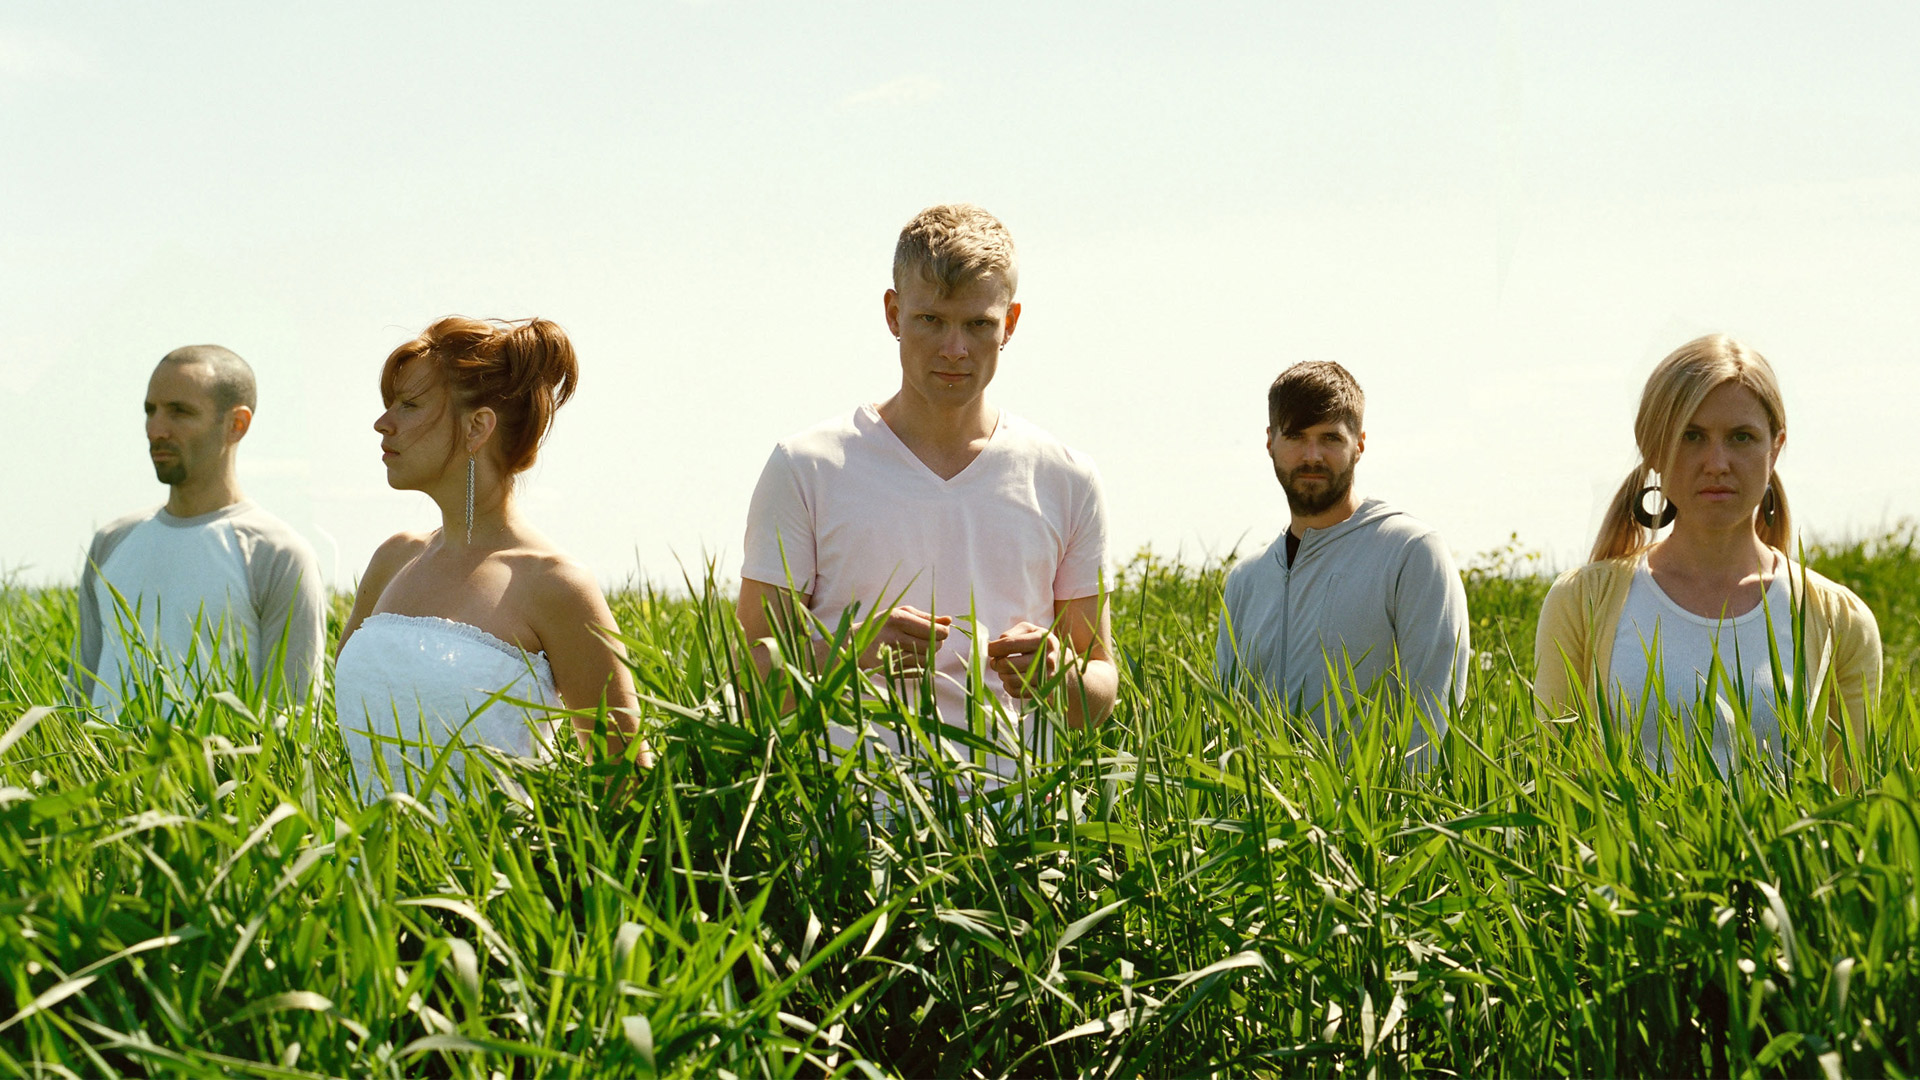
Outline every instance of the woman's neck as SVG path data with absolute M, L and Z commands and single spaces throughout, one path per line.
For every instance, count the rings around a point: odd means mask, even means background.
M 433 494 L 442 516 L 442 547 L 450 551 L 472 550 L 489 551 L 511 546 L 521 530 L 522 522 L 510 484 L 476 492 L 470 530 L 468 519 L 464 481 L 457 492 Z
M 1650 568 L 1660 574 L 1674 576 L 1701 583 L 1723 583 L 1731 588 L 1753 576 L 1768 577 L 1773 569 L 1773 550 L 1760 540 L 1749 524 L 1726 530 L 1690 529 L 1677 525 L 1672 534 L 1652 546 L 1647 555 Z

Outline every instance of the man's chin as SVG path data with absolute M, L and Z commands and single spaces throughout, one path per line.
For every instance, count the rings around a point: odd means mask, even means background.
M 1351 484 L 1334 489 L 1325 489 L 1304 495 L 1289 488 L 1284 488 L 1291 513 L 1304 517 L 1310 517 L 1325 512 L 1341 502 L 1351 489 Z
M 156 479 L 161 483 L 171 486 L 179 485 L 186 480 L 185 470 L 177 466 L 165 466 L 155 465 L 155 471 Z

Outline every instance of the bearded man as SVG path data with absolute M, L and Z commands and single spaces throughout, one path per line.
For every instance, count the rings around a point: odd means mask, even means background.
M 1341 735 L 1348 717 L 1363 715 L 1364 697 L 1380 691 L 1419 709 L 1408 750 L 1417 750 L 1445 734 L 1448 713 L 1465 695 L 1470 652 L 1468 611 L 1462 580 L 1437 532 L 1375 498 L 1361 499 L 1354 489 L 1354 472 L 1365 448 L 1364 394 L 1352 375 L 1335 362 L 1304 362 L 1286 369 L 1270 387 L 1265 446 L 1291 511 L 1290 526 L 1261 556 L 1240 562 L 1228 576 L 1217 639 L 1216 674 L 1222 686 L 1312 719 L 1324 733 Z
M 176 348 L 161 360 L 150 379 L 144 404 L 149 457 L 157 479 L 170 489 L 164 506 L 123 517 L 94 536 L 78 590 L 79 631 L 71 680 L 78 700 L 115 719 L 137 700 L 164 714 L 173 704 L 152 695 L 179 696 L 190 705 L 202 689 L 258 690 L 267 701 L 307 701 L 322 672 L 326 601 L 314 551 L 291 527 L 248 500 L 237 485 L 236 460 L 239 443 L 250 429 L 257 399 L 254 372 L 241 357 L 218 345 Z

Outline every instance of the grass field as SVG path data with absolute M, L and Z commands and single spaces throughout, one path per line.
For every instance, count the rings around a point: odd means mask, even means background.
M 1114 719 L 1095 733 L 1069 733 L 1015 785 L 970 803 L 962 767 L 934 758 L 829 753 L 826 725 L 911 720 L 838 663 L 792 684 L 792 696 L 735 692 L 737 644 L 724 598 L 633 592 L 616 598 L 659 760 L 623 805 L 609 800 L 621 763 L 496 761 L 439 810 L 401 798 L 360 807 L 330 711 L 278 713 L 241 691 L 154 685 L 148 721 L 112 729 L 55 705 L 75 615 L 70 591 L 4 591 L 0 619 L 0 1073 L 23 1075 L 912 1075 L 1914 1075 L 1920 1063 L 1920 545 L 1911 527 L 1874 541 L 1814 549 L 1812 564 L 1858 590 L 1880 617 L 1888 684 L 1871 738 L 1852 749 L 1860 789 L 1838 793 L 1823 780 L 1817 728 L 1788 717 L 1789 769 L 1747 768 L 1721 779 L 1698 746 L 1665 775 L 1645 770 L 1606 724 L 1536 722 L 1523 681 L 1545 579 L 1518 549 L 1490 554 L 1467 572 L 1477 656 L 1474 691 L 1429 770 L 1401 767 L 1407 722 L 1363 706 L 1344 757 L 1295 725 L 1222 698 L 1209 676 L 1220 571 L 1136 558 L 1115 589 L 1123 694 Z

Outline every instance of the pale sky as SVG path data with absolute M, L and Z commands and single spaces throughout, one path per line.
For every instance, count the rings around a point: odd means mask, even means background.
M 1804 529 L 1854 535 L 1920 512 L 1912 413 L 1920 394 L 1920 5 L 1675 4 L 882 4 L 318 5 L 10 2 L 0 22 L 0 378 L 10 388 L 14 462 L 0 473 L 0 567 L 29 582 L 73 580 L 93 528 L 165 497 L 146 460 L 140 403 L 152 364 L 175 345 L 220 342 L 256 366 L 262 403 L 240 459 L 247 492 L 311 538 L 336 586 L 351 583 L 380 539 L 437 521 L 425 496 L 386 489 L 375 433 L 378 367 L 389 350 L 443 314 L 556 319 L 577 344 L 583 381 L 522 491 L 534 521 L 612 584 L 637 575 L 671 584 L 709 558 L 737 574 L 747 499 L 775 439 L 895 390 L 898 364 L 880 309 L 898 228 L 925 204 L 972 200 L 1000 215 L 1020 244 L 1022 320 L 989 396 L 1094 458 L 1105 478 L 1115 563 L 1144 545 L 1190 558 L 1265 545 L 1285 523 L 1285 505 L 1260 446 L 1266 384 L 1298 359 L 1340 361 L 1367 389 L 1369 442 L 1359 485 L 1437 526 L 1463 561 L 1514 534 L 1564 567 L 1584 556 L 1604 500 L 1632 465 L 1631 413 L 1653 362 L 1699 332 L 1732 331 L 1772 359 L 1787 392 L 1789 442 L 1779 470 Z

